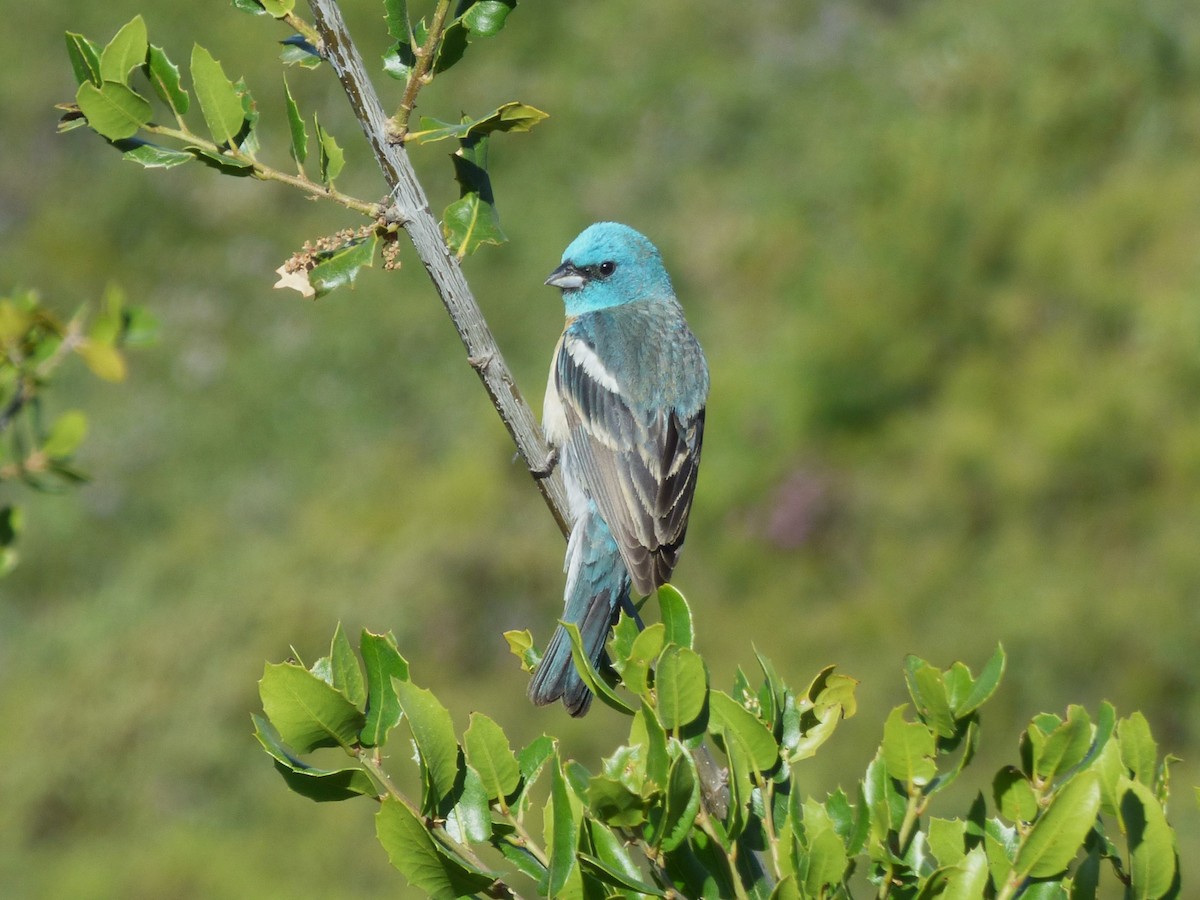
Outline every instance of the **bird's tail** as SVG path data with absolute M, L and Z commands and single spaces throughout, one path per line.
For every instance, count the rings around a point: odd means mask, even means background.
M 604 655 L 604 645 L 616 614 L 629 590 L 630 580 L 617 546 L 607 526 L 597 513 L 589 511 L 573 528 L 566 556 L 567 578 L 563 621 L 578 625 L 585 653 L 598 668 Z M 572 661 L 570 638 L 560 624 L 556 629 L 530 684 L 528 694 L 534 705 L 545 705 L 561 698 L 571 716 L 583 716 L 590 706 L 592 694 L 582 681 Z

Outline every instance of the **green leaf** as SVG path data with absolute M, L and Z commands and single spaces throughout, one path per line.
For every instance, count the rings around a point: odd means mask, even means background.
M 815 800 L 809 799 L 803 805 L 804 844 L 808 852 L 803 874 L 803 892 L 810 896 L 824 896 L 826 887 L 840 884 L 845 876 L 848 860 L 845 846 L 836 831 L 825 807 Z
M 464 770 L 460 789 L 456 791 L 454 805 L 446 817 L 446 830 L 461 843 L 485 843 L 491 838 L 492 826 L 490 799 L 478 773 L 468 766 Z
M 606 825 L 617 827 L 636 827 L 646 821 L 646 804 L 640 793 L 619 780 L 608 775 L 603 774 L 594 776 L 589 780 L 585 798 L 590 815 Z
M 290 663 L 266 664 L 259 688 L 264 711 L 283 741 L 301 753 L 307 753 L 318 747 L 341 746 L 349 750 L 356 743 L 358 733 L 363 723 L 363 714 L 339 692 L 303 667 Z
M 83 411 L 73 410 L 63 414 L 55 421 L 41 447 L 42 452 L 49 458 L 65 458 L 73 454 L 86 436 L 87 428 L 87 419 Z
M 669 774 L 670 758 L 668 752 L 667 735 L 653 708 L 643 700 L 641 709 L 634 718 L 634 726 L 639 725 L 644 736 L 643 740 L 636 742 L 631 739 L 631 744 L 636 745 L 640 744 L 646 748 L 646 779 L 655 787 L 660 789 L 665 788 Z
M 112 382 L 120 382 L 126 377 L 126 366 L 124 358 L 116 348 L 110 344 L 97 342 L 92 340 L 85 340 L 76 347 L 76 351 L 91 371 L 100 378 Z
M 709 694 L 710 713 L 709 732 L 722 733 L 727 741 L 736 740 L 743 746 L 747 759 L 755 771 L 765 774 L 774 770 L 779 761 L 779 747 L 771 733 L 761 721 L 726 693 L 713 689 Z
M 999 770 L 993 781 L 993 793 L 999 813 L 1011 822 L 1018 823 L 1032 822 L 1037 817 L 1039 806 L 1034 790 L 1027 777 L 1021 770 L 1013 766 L 1007 766 Z
M 460 259 L 474 251 L 484 244 L 500 244 L 508 240 L 500 226 L 487 167 L 487 137 L 479 137 L 465 141 L 452 157 L 455 173 L 460 189 L 460 199 L 449 205 L 443 213 L 442 230 L 447 243 Z
M 574 623 L 562 622 L 571 644 L 573 662 L 585 685 L 605 704 L 618 711 L 631 716 L 637 711 L 613 691 L 595 669 L 583 647 L 578 627 Z
M 515 101 L 511 101 L 500 106 L 486 116 L 474 119 L 465 116 L 458 124 L 425 117 L 420 118 L 420 130 L 411 132 L 407 138 L 423 143 L 430 143 L 452 138 L 468 141 L 473 138 L 481 138 L 499 132 L 528 132 L 549 115 L 534 107 Z
M 279 19 L 284 17 L 293 11 L 295 0 L 258 0 L 262 5 L 266 12 L 273 17 Z
M 629 690 L 644 697 L 649 695 L 649 671 L 654 662 L 662 652 L 665 642 L 665 624 L 655 623 L 637 634 L 630 647 L 622 673 L 622 681 Z
M 952 738 L 956 734 L 955 721 L 942 673 L 938 669 L 916 656 L 910 655 L 905 660 L 904 674 L 911 698 L 920 717 L 941 738 Z
M 493 36 L 501 30 L 509 13 L 516 7 L 516 0 L 479 0 L 468 8 L 461 18 L 462 23 L 471 33 L 473 37 L 488 37 Z
M 1130 717 L 1120 720 L 1117 726 L 1117 734 L 1120 746 L 1120 756 L 1126 767 L 1133 772 L 1136 779 L 1145 785 L 1153 785 L 1155 767 L 1158 753 L 1157 745 L 1152 736 L 1148 722 L 1142 712 L 1134 712 Z
M 380 240 L 378 234 L 372 233 L 364 237 L 356 238 L 334 251 L 322 255 L 322 260 L 308 272 L 308 280 L 315 293 L 315 298 L 319 298 L 341 287 L 352 286 L 362 268 L 372 266 Z
M 1047 810 L 1035 823 L 1017 853 L 1014 868 L 1022 880 L 1026 877 L 1036 878 L 1054 876 L 1064 871 L 1080 850 L 1085 837 L 1095 823 L 1100 804 L 1100 789 L 1098 777 L 1092 770 L 1086 770 L 1076 775 L 1055 793 Z
M 1120 804 L 1120 823 L 1130 849 L 1129 873 L 1132 880 L 1132 896 L 1140 900 L 1162 897 L 1167 893 L 1176 877 L 1176 849 L 1173 834 L 1168 824 L 1162 807 L 1151 788 L 1141 782 L 1125 779 Z
M 324 62 L 319 50 L 302 35 L 296 34 L 280 42 L 282 48 L 280 52 L 280 59 L 284 64 L 289 66 L 298 65 L 304 68 L 311 69 L 317 68 Z
M 123 158 L 129 161 L 137 163 L 146 168 L 169 168 L 193 161 L 197 158 L 191 153 L 164 147 L 144 141 L 133 139 L 129 139 L 118 143 L 124 149 Z
M 419 753 L 428 773 L 432 801 L 435 808 L 453 790 L 458 774 L 459 749 L 450 714 L 429 690 L 417 687 L 410 681 L 393 678 L 392 683 L 404 714 L 407 718 Z
M 678 590 L 669 584 L 658 587 L 657 598 L 660 606 L 662 622 L 665 628 L 665 643 L 673 643 L 691 650 L 694 646 L 694 636 L 691 612 L 686 600 Z
M 579 861 L 583 870 L 589 873 L 600 882 L 644 895 L 663 897 L 668 896 L 660 890 L 640 880 L 637 875 L 636 867 L 632 874 L 593 856 L 580 851 Z M 589 823 L 593 833 L 602 833 L 611 836 L 611 831 L 595 822 Z M 613 839 L 606 846 L 621 847 Z
M 966 834 L 966 822 L 959 819 L 945 819 L 937 817 L 930 817 L 927 831 L 929 848 L 941 866 L 954 866 L 966 856 L 965 838 Z
M 398 41 L 406 41 L 410 38 L 407 0 L 384 0 L 385 19 L 389 36 Z
M 956 719 L 964 717 L 977 709 L 993 695 L 1001 680 L 1006 666 L 1006 657 L 1002 646 L 998 645 L 993 655 L 985 665 L 978 678 L 974 680 L 969 680 L 969 671 L 967 681 L 964 686 L 962 679 L 952 679 L 952 687 L 950 691 L 950 702 Z M 951 669 L 956 669 L 961 664 L 957 664 Z M 960 684 L 965 690 L 957 689 Z
M 243 12 L 254 15 L 266 15 L 266 10 L 260 0 L 231 0 L 232 6 L 236 9 Z
M 984 897 L 988 881 L 989 871 L 987 856 L 983 848 L 978 846 L 973 849 L 947 873 L 946 886 L 938 896 L 940 900 L 980 900 Z
M 344 154 L 334 138 L 320 125 L 318 117 L 314 113 L 314 125 L 318 142 L 320 175 L 322 182 L 327 187 L 332 187 L 334 181 L 344 167 Z
M 205 121 L 216 144 L 233 146 L 242 127 L 245 116 L 242 99 L 233 83 L 227 78 L 221 65 L 204 47 L 194 44 L 191 57 L 191 74 L 194 87 Z
M 936 774 L 936 765 L 934 759 L 936 752 L 936 743 L 934 733 L 923 724 L 906 721 L 904 717 L 905 706 L 895 707 L 886 721 L 881 749 L 887 773 L 910 789 L 927 784 Z
M 596 856 L 580 855 L 581 864 L 600 880 L 608 884 L 645 895 L 666 896 L 662 891 L 644 882 L 641 878 L 641 872 L 631 857 L 624 842 L 614 834 L 612 830 L 593 820 L 585 820 Z
M 389 632 L 385 634 L 373 634 L 364 628 L 360 640 L 360 651 L 365 667 L 367 692 L 365 721 L 359 737 L 362 746 L 371 747 L 379 746 L 386 742 L 387 734 L 400 720 L 402 712 L 393 684 L 393 679 L 407 680 L 409 676 L 408 663 L 398 652 L 394 636 Z
M 181 118 L 190 108 L 190 95 L 181 85 L 180 73 L 178 67 L 170 61 L 163 49 L 153 45 L 149 47 L 147 60 L 144 66 L 145 73 L 158 97 L 170 107 L 177 118 Z
M 90 82 L 96 86 L 100 85 L 103 79 L 100 73 L 100 51 L 97 45 L 81 34 L 66 32 L 65 36 L 68 53 L 77 84 Z
M 689 753 L 683 752 L 672 762 L 667 786 L 665 808 L 661 824 L 655 831 L 655 841 L 664 852 L 670 852 L 679 847 L 689 836 L 699 811 L 702 797 L 694 762 Z
M 146 25 L 140 14 L 121 28 L 101 53 L 99 64 L 101 80 L 127 85 L 130 72 L 146 63 L 148 47 Z
M 284 83 L 285 100 L 291 140 L 291 155 L 303 172 L 303 164 L 307 157 L 308 138 L 305 123 L 291 92 L 285 76 Z
M 385 74 L 399 81 L 406 82 L 411 75 L 416 59 L 410 42 L 403 40 L 396 43 L 383 54 L 382 64 Z
M 434 62 L 432 68 L 433 73 L 439 74 L 447 70 L 461 60 L 467 47 L 469 34 L 461 19 L 450 23 L 446 28 L 436 49 Z
M 1037 773 L 1040 777 L 1048 779 L 1077 765 L 1086 755 L 1091 744 L 1093 731 L 1090 718 L 1082 706 L 1072 705 L 1068 707 L 1067 720 L 1057 727 L 1048 735 L 1035 764 Z
M 691 649 L 669 644 L 659 659 L 655 675 L 655 690 L 659 717 L 665 729 L 675 731 L 683 728 L 697 719 L 703 711 L 708 697 L 708 672 L 702 658 Z
M 399 870 L 413 887 L 424 892 L 436 900 L 443 900 L 476 894 L 485 890 L 496 880 L 496 876 L 452 856 L 435 841 L 426 826 L 402 801 L 389 796 L 384 799 L 376 816 L 376 833 L 393 866 Z
M 331 643 L 330 655 L 332 678 L 332 685 L 356 706 L 361 708 L 366 703 L 366 690 L 364 684 L 363 675 L 348 639 L 339 621 Z
M 129 138 L 150 121 L 152 114 L 151 105 L 147 100 L 124 85 L 112 82 L 105 82 L 98 87 L 89 81 L 81 84 L 77 90 L 76 101 L 91 128 L 104 137 L 114 141 Z
M 548 875 L 548 896 L 560 896 L 572 872 L 577 866 L 577 850 L 580 819 L 563 773 L 561 760 L 556 755 L 551 766 L 551 792 L 545 819 L 550 855 Z
M 378 790 L 368 774 L 364 770 L 354 767 L 338 769 L 323 769 L 311 766 L 292 755 L 268 722 L 259 715 L 251 715 L 255 725 L 255 736 L 268 754 L 273 757 L 277 769 L 291 790 L 309 799 L 319 802 L 339 801 L 358 796 L 378 796 Z
M 534 646 L 531 633 L 527 630 L 511 630 L 503 633 L 511 653 L 521 661 L 522 670 L 528 673 L 532 673 L 540 661 L 540 655 Z
M 463 745 L 467 762 L 478 774 L 490 799 L 499 799 L 501 802 L 517 788 L 520 780 L 520 771 L 516 757 L 502 728 L 494 721 L 483 713 L 471 712 L 469 726 L 464 734 Z

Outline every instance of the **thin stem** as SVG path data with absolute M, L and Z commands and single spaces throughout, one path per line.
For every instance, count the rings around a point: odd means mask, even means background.
M 298 16 L 293 12 L 289 12 L 281 19 L 287 24 L 303 36 L 306 41 L 315 47 L 319 45 L 320 37 L 315 28 L 310 24 Z
M 405 228 L 463 342 L 470 364 L 475 369 L 564 536 L 570 532 L 564 483 L 553 465 L 554 458 L 529 407 L 525 401 L 468 286 L 458 262 L 445 243 L 438 222 L 431 213 L 427 199 L 402 146 L 391 141 L 387 119 L 359 53 L 351 39 L 337 3 L 332 0 L 309 0 L 321 39 L 322 52 L 334 68 L 388 184 L 395 204 L 385 215 Z
M 409 129 L 409 123 L 419 91 L 432 80 L 431 69 L 435 59 L 437 49 L 445 32 L 446 22 L 451 5 L 451 0 L 438 0 L 425 44 L 420 47 L 412 47 L 415 61 L 408 78 L 398 112 L 393 120 L 395 131 L 394 140 L 403 141 Z
M 226 156 L 232 161 L 250 164 L 253 176 L 261 180 L 274 181 L 289 185 L 310 194 L 331 200 L 371 218 L 379 218 L 383 212 L 382 204 L 365 201 L 342 193 L 333 188 L 313 181 L 302 175 L 293 175 L 271 167 L 236 149 L 226 149 L 183 128 L 179 129 L 161 125 L 148 124 L 143 127 L 148 132 L 177 140 L 215 154 Z

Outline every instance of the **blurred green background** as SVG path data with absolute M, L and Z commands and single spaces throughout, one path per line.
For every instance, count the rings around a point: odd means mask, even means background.
M 1200 28 L 1193 0 L 785 0 L 752 2 L 522 3 L 504 30 L 421 96 L 420 112 L 448 119 L 517 98 L 552 114 L 533 134 L 497 137 L 490 162 L 508 245 L 469 258 L 466 271 L 523 390 L 538 409 L 562 304 L 541 282 L 580 228 L 599 218 L 630 222 L 658 242 L 713 371 L 704 466 L 678 585 L 694 605 L 701 649 L 723 686 L 758 646 L 797 687 L 829 662 L 860 679 L 860 711 L 808 767 L 809 790 L 849 785 L 871 759 L 887 709 L 905 699 L 900 669 L 905 653 L 978 667 L 1002 640 L 1010 673 L 984 715 L 984 752 L 967 780 L 985 790 L 1031 714 L 1105 700 L 1146 713 L 1163 748 L 1184 757 L 1172 776 L 1186 887 L 1200 880 L 1198 639 L 1200 584 Z M 502 721 L 516 742 L 551 729 L 590 767 L 625 727 L 602 707 L 581 723 L 526 705 L 523 676 L 499 632 L 528 626 L 543 641 L 560 607 L 562 541 L 463 356 L 459 343 L 411 250 L 399 275 L 368 271 L 355 289 L 312 304 L 271 289 L 274 268 L 305 240 L 358 222 L 281 187 L 226 179 L 198 166 L 144 173 L 83 130 L 56 136 L 53 104 L 75 94 L 61 34 L 70 28 L 103 42 L 138 11 L 177 62 L 197 40 L 251 85 L 263 114 L 265 156 L 287 168 L 283 97 L 272 43 L 287 33 L 226 5 L 117 1 L 29 4 L 5 16 L 0 77 L 0 287 L 35 286 L 65 313 L 115 280 L 161 320 L 161 342 L 134 354 L 128 383 L 112 387 L 73 368 L 53 402 L 88 409 L 93 428 L 78 461 L 94 478 L 82 492 L 29 498 L 22 564 L 0 588 L 0 889 L 6 897 L 261 897 L 406 891 L 374 841 L 369 803 L 315 806 L 287 791 L 249 733 L 263 661 L 321 654 L 335 626 L 394 630 L 415 674 L 457 712 L 480 709 Z M 338 135 L 350 163 L 338 186 L 370 199 L 383 191 L 330 73 L 291 70 L 292 92 Z M 381 4 L 346 0 L 347 17 L 369 61 L 385 49 Z M 445 147 L 415 155 L 437 210 L 456 196 Z M 398 102 L 398 85 L 380 78 L 386 104 Z

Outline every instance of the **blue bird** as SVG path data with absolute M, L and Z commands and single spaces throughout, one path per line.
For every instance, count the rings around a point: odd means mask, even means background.
M 709 376 L 704 354 L 686 322 L 658 250 L 645 236 L 625 225 L 608 222 L 590 225 L 565 249 L 561 264 L 545 282 L 562 290 L 567 322 L 554 354 L 544 403 L 543 428 L 563 470 L 572 525 L 565 562 L 566 582 L 563 621 L 578 625 L 589 659 L 601 666 L 607 636 L 622 605 L 631 610 L 630 587 L 640 596 L 649 595 L 671 578 L 684 539 L 699 467 Z M 561 699 L 571 716 L 583 716 L 593 698 L 573 665 L 568 635 L 558 626 L 530 683 L 529 696 L 537 706 Z

